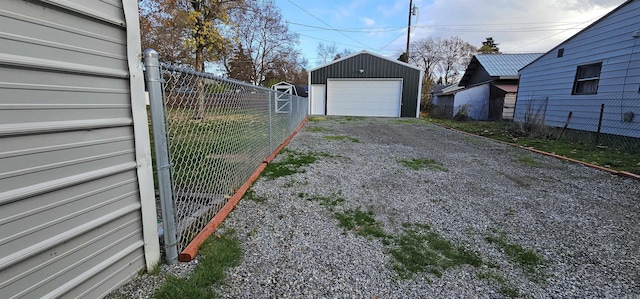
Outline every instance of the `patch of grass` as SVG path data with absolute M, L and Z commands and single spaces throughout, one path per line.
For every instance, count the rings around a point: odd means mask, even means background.
M 518 244 L 510 243 L 507 240 L 506 232 L 495 232 L 486 236 L 486 240 L 490 243 L 497 245 L 510 259 L 523 269 L 524 272 L 536 280 L 544 280 L 539 268 L 544 264 L 544 259 L 537 254 L 534 250 L 526 248 Z
M 161 261 L 157 261 L 151 268 L 147 270 L 147 273 L 152 276 L 156 276 L 159 275 L 162 269 L 161 270 L 162 261 L 160 260 Z
M 503 276 L 500 274 L 493 271 L 481 271 L 476 274 L 476 276 L 480 279 L 499 284 L 504 285 L 507 283 L 507 279 Z
M 356 138 L 352 138 L 354 137 L 339 135 L 341 136 L 324 136 L 325 139 L 332 140 L 337 140 L 339 141 L 346 140 L 350 141 L 354 143 L 358 143 L 361 142 Z
M 253 189 L 250 189 L 246 191 L 244 197 L 243 195 L 243 199 L 249 200 L 253 201 L 257 203 L 263 203 L 267 201 L 267 199 L 266 198 L 255 195 Z
M 207 110 L 202 119 L 194 120 L 195 110 L 191 109 L 168 108 L 167 121 L 167 134 L 170 141 L 170 153 L 172 168 L 172 177 L 174 184 L 193 190 L 196 189 L 214 193 L 228 192 L 233 189 L 239 188 L 244 181 L 227 181 L 212 180 L 211 177 L 222 169 L 235 169 L 249 164 L 254 165 L 259 162 L 251 154 L 250 149 L 268 139 L 268 129 L 245 130 L 247 126 L 261 121 L 262 115 L 240 112 L 229 113 L 229 111 Z
M 482 266 L 482 259 L 478 254 L 467 250 L 463 247 L 453 245 L 451 242 L 425 227 L 403 224 L 404 229 L 403 233 L 393 239 L 394 244 L 390 250 L 390 253 L 394 259 L 392 267 L 398 274 L 402 278 L 411 278 L 414 274 L 425 271 L 441 277 L 446 269 L 462 265 L 470 265 L 476 267 Z
M 322 116 L 312 116 L 308 118 L 308 121 L 313 122 L 317 122 L 324 121 L 328 120 L 328 117 Z
M 279 177 L 291 175 L 297 173 L 304 172 L 302 167 L 313 163 L 320 157 L 331 157 L 331 155 L 324 153 L 308 152 L 310 153 L 303 153 L 286 149 L 282 153 L 287 155 L 286 158 L 278 162 L 270 162 L 263 172 L 262 175 L 269 179 L 275 179 Z
M 480 279 L 485 280 L 491 283 L 496 284 L 500 286 L 499 292 L 506 297 L 511 298 L 517 298 L 522 297 L 522 295 L 517 288 L 513 287 L 507 279 L 502 275 L 491 270 L 477 272 L 476 276 Z
M 380 223 L 375 220 L 374 216 L 374 212 L 370 210 L 365 212 L 358 208 L 359 209 L 352 209 L 344 211 L 344 213 L 334 213 L 339 222 L 339 226 L 344 228 L 347 230 L 352 230 L 356 232 L 356 234 L 367 237 L 374 237 L 383 239 L 388 237 L 382 229 Z
M 544 165 L 543 163 L 531 157 L 525 156 L 519 156 L 516 161 L 521 164 L 531 167 L 543 167 Z
M 343 228 L 355 231 L 359 235 L 378 238 L 384 245 L 389 247 L 388 251 L 393 259 L 390 266 L 395 270 L 401 279 L 410 279 L 414 274 L 427 271 L 438 277 L 442 276 L 444 271 L 450 268 L 462 265 L 470 265 L 479 268 L 483 263 L 482 258 L 476 253 L 455 245 L 435 232 L 431 231 L 429 224 L 410 223 L 406 222 L 401 224 L 402 232 L 398 235 L 391 235 L 384 232 L 379 223 L 375 220 L 373 211 L 366 212 L 358 210 L 348 210 L 343 213 L 336 213 L 336 217 Z
M 221 235 L 217 234 L 209 238 L 201 247 L 199 251 L 201 256 L 199 263 L 192 274 L 188 279 L 180 278 L 172 275 L 168 276 L 165 282 L 154 294 L 154 298 L 165 299 L 183 298 L 198 299 L 206 299 L 219 297 L 210 286 L 219 283 L 225 278 L 225 269 L 239 265 L 242 255 L 242 251 L 240 243 L 235 235 L 235 231 L 231 230 Z
M 366 117 L 356 116 L 346 116 L 342 118 L 342 120 L 349 121 L 361 121 L 366 119 Z
M 322 127 L 314 126 L 310 126 L 306 128 L 306 131 L 313 132 L 329 132 L 333 130 L 325 128 Z
M 559 140 L 557 140 L 558 130 L 550 129 L 548 134 L 536 134 L 524 132 L 517 123 L 509 122 L 471 121 L 462 122 L 429 118 L 427 122 L 498 140 L 536 149 L 597 165 L 614 169 L 640 174 L 640 139 L 613 135 L 605 135 L 601 140 L 617 141 L 617 145 L 607 146 L 596 146 L 591 132 L 584 132 L 576 131 L 577 137 L 569 138 L 567 133 Z
M 301 182 L 293 179 L 283 185 L 284 188 L 290 188 L 296 186 L 305 186 L 309 185 L 309 182 L 305 180 L 306 181 Z
M 311 201 L 320 202 L 318 203 L 322 206 L 331 207 L 344 203 L 345 199 L 339 196 L 339 195 L 335 193 L 328 196 L 320 196 L 316 195 L 305 198 L 308 200 Z
M 448 172 L 448 169 L 439 163 L 434 160 L 430 159 L 416 159 L 406 160 L 402 159 L 404 160 L 399 160 L 400 163 L 406 167 L 416 170 L 424 169 L 428 169 L 437 171 Z
M 505 296 L 505 297 L 512 298 L 519 298 L 522 296 L 517 288 L 509 287 L 508 287 L 505 286 L 500 288 L 499 292 Z

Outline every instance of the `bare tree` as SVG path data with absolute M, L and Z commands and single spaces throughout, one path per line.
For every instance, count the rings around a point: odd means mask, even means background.
M 335 54 L 333 58 L 333 60 L 337 60 L 350 55 L 354 52 L 350 49 L 346 49 L 346 48 L 341 51 Z
M 436 84 L 442 84 L 447 85 L 452 84 L 458 80 L 460 75 L 465 69 L 474 53 L 476 52 L 476 48 L 458 37 L 451 37 L 446 39 L 430 37 L 416 41 L 411 44 L 412 50 L 409 59 L 410 63 L 414 64 L 424 69 L 425 75 L 423 79 L 423 92 L 421 96 L 422 111 L 429 112 L 431 100 L 431 91 Z
M 458 37 L 450 37 L 450 38 L 443 40 L 443 58 L 438 65 L 438 69 L 444 85 L 452 84 L 459 79 L 459 75 L 464 71 L 474 53 L 478 50 L 475 47 Z
M 327 45 L 321 42 L 320 42 L 317 47 L 316 49 L 318 57 L 322 60 L 322 64 L 326 63 L 330 61 L 335 57 L 338 52 L 337 46 L 335 44 Z
M 444 39 L 440 38 L 428 38 L 416 41 L 412 44 L 413 50 L 410 58 L 410 62 L 425 69 L 426 78 L 435 82 L 440 81 L 446 85 L 454 83 L 465 69 L 474 53 L 478 50 L 467 42 L 456 36 Z
M 431 37 L 419 40 L 412 43 L 410 62 L 424 69 L 425 76 L 427 80 L 436 81 L 437 75 L 437 65 L 444 59 L 443 46 L 443 40 L 440 38 L 434 38 Z
M 267 74 L 272 73 L 278 73 L 277 69 L 285 62 L 291 62 L 295 64 L 298 60 L 299 52 L 294 46 L 298 43 L 299 36 L 295 33 L 289 31 L 287 24 L 283 21 L 281 12 L 272 0 L 266 0 L 262 1 L 254 0 L 248 0 L 246 3 L 247 7 L 244 11 L 235 13 L 232 16 L 233 22 L 237 24 L 237 29 L 235 33 L 235 39 L 238 47 L 244 49 L 244 54 L 252 60 L 253 73 L 251 82 L 263 86 L 267 79 Z

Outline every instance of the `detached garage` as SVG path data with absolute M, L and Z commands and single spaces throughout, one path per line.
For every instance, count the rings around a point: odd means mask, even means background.
M 422 69 L 402 62 L 365 51 L 363 51 L 310 70 L 309 75 L 310 90 L 309 95 L 310 100 L 309 115 L 371 116 L 376 117 L 419 117 L 419 110 L 422 76 Z

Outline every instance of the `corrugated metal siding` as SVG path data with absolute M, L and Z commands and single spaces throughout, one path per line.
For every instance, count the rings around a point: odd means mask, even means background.
M 640 1 L 630 1 L 612 13 L 560 45 L 520 71 L 520 80 L 514 120 L 522 122 L 530 101 L 548 98 L 547 115 L 544 123 L 553 126 L 563 126 L 569 111 L 573 111 L 574 121 L 569 127 L 573 129 L 592 131 L 597 129 L 592 120 L 597 124 L 600 104 L 604 103 L 612 109 L 605 108 L 603 132 L 636 137 L 640 137 L 640 122 L 622 122 L 621 112 L 631 111 L 640 116 L 640 96 L 638 92 L 640 81 L 640 39 L 632 36 L 635 31 L 640 29 Z M 577 66 L 602 61 L 602 67 L 597 95 L 571 95 Z M 564 48 L 564 57 L 557 57 L 558 48 Z M 580 125 L 579 118 L 584 119 L 584 125 Z
M 38 2 L 3 0 L 0 9 L 0 253 L 0 298 L 100 297 L 145 266 L 141 213 L 127 56 L 127 38 L 122 3 L 118 1 L 53 0 Z
M 344 78 L 403 78 L 403 83 L 401 117 L 416 117 L 418 98 L 418 90 L 420 82 L 420 71 L 367 53 L 361 53 L 345 60 L 339 61 L 321 68 L 311 71 L 311 80 L 310 84 L 327 84 L 327 78 L 334 78 L 339 79 Z M 362 74 L 358 71 L 361 69 L 365 70 Z

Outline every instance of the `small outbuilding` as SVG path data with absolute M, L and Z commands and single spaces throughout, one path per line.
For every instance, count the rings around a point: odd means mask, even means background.
M 512 120 L 518 86 L 518 70 L 542 55 L 538 53 L 529 53 L 527 54 L 478 54 L 473 56 L 458 86 L 465 88 L 455 92 L 454 115 L 460 113 L 476 120 Z
M 309 115 L 371 116 L 376 117 L 418 117 L 423 71 L 415 66 L 366 51 L 362 51 L 314 68 L 309 71 L 310 98 Z

